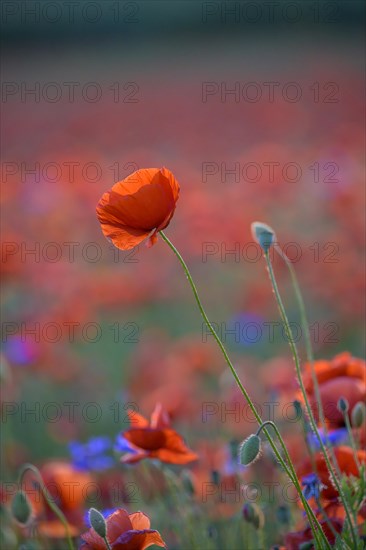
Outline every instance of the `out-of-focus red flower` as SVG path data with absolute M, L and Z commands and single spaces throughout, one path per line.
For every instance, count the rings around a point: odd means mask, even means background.
M 45 485 L 53 500 L 64 514 L 67 520 L 70 534 L 72 536 L 77 536 L 81 531 L 84 524 L 83 518 L 84 512 L 84 504 L 88 494 L 88 486 L 92 483 L 93 479 L 90 473 L 77 470 L 69 463 L 60 461 L 53 461 L 44 465 L 40 471 L 42 477 Z M 37 528 L 40 534 L 48 538 L 65 538 L 65 527 L 48 506 L 40 490 L 35 491 L 34 487 L 28 482 L 26 491 L 31 503 L 33 510 L 33 514 L 37 523 Z
M 323 454 L 319 452 L 314 457 L 316 473 L 320 481 L 324 486 L 320 494 L 320 499 L 322 506 L 331 520 L 343 524 L 346 516 L 344 507 L 339 499 L 339 495 L 333 484 L 326 465 Z M 339 468 L 340 472 L 348 476 L 352 475 L 356 477 L 360 475 L 352 447 L 342 446 L 334 448 L 334 452 Z M 307 459 L 297 471 L 300 478 L 309 474 L 314 471 L 311 460 Z M 363 526 L 366 516 L 366 509 L 364 505 L 357 513 L 357 523 Z M 324 517 L 319 508 L 318 504 L 313 497 L 309 499 L 310 506 L 315 510 L 320 520 Z M 357 450 L 357 457 L 360 464 L 366 463 L 366 452 L 363 450 Z
M 167 227 L 174 213 L 179 194 L 179 184 L 171 172 L 165 168 L 151 168 L 138 170 L 114 185 L 110 191 L 104 193 L 97 206 L 97 215 L 105 236 L 110 239 L 116 247 L 125 250 L 131 249 L 149 237 L 147 245 L 151 246 L 157 242 L 157 232 Z
M 324 509 L 328 517 L 332 519 L 337 519 L 340 521 L 344 522 L 346 515 L 345 509 L 342 503 L 338 499 L 334 499 L 328 502 L 324 505 Z M 365 523 L 366 517 L 366 502 L 360 508 L 357 513 L 357 524 L 362 527 Z
M 348 476 L 352 475 L 356 477 L 360 475 L 358 470 L 356 461 L 354 456 L 354 452 L 352 448 L 347 446 L 340 446 L 333 449 L 339 468 L 340 472 Z M 338 497 L 337 491 L 333 485 L 329 474 L 323 454 L 319 452 L 314 457 L 316 469 L 316 472 L 320 480 L 326 487 L 321 493 L 321 497 L 327 500 L 331 500 Z M 309 474 L 314 471 L 310 458 L 308 458 L 297 470 L 298 474 L 300 478 Z M 362 450 L 357 450 L 357 457 L 360 463 L 366 463 L 366 451 Z
M 285 537 L 285 546 L 286 550 L 298 550 L 302 543 L 311 541 L 313 539 L 313 535 L 310 526 L 302 531 L 294 532 L 289 532 Z M 323 521 L 324 522 L 320 522 L 325 535 L 330 543 L 332 545 L 335 541 L 335 536 L 327 522 Z M 336 519 L 332 519 L 331 522 L 334 529 L 337 533 L 341 533 L 343 523 Z
M 194 494 L 197 502 L 205 503 L 205 514 L 214 519 L 233 517 L 239 511 L 242 506 L 242 498 L 246 493 L 246 479 L 248 472 L 244 473 L 243 469 L 237 464 L 237 460 L 232 457 L 232 453 L 226 442 L 220 440 L 216 441 L 201 440 L 199 444 L 199 453 L 201 460 L 192 467 L 192 482 Z
M 156 403 L 161 403 L 165 411 L 167 411 L 172 422 L 178 419 L 191 423 L 201 415 L 202 401 L 212 402 L 216 397 L 212 394 L 212 389 L 207 382 L 209 378 L 215 378 L 221 366 L 221 359 L 214 346 L 203 345 L 195 336 L 189 335 L 173 342 L 163 330 L 153 329 L 144 336 L 144 341 L 140 343 L 135 355 L 131 360 L 131 374 L 129 380 L 129 386 L 130 396 L 141 405 L 141 409 L 152 410 Z
M 161 460 L 163 462 L 181 465 L 194 461 L 198 459 L 198 455 L 189 449 L 185 444 L 182 437 L 170 427 L 169 417 L 159 403 L 155 408 L 151 416 L 150 422 L 141 415 L 133 411 L 129 411 L 129 418 L 131 423 L 131 427 L 121 434 L 121 440 L 126 442 L 126 453 L 122 456 L 121 461 L 125 463 L 133 463 L 145 458 L 153 458 Z
M 337 408 L 337 403 L 340 397 L 346 398 L 349 403 L 349 413 L 351 414 L 354 405 L 359 401 L 364 401 L 366 396 L 366 363 L 361 359 L 352 357 L 350 353 L 345 352 L 338 355 L 332 360 L 321 360 L 314 362 L 314 367 L 319 386 L 322 403 L 326 420 L 328 421 L 329 427 L 334 428 L 344 426 L 344 420 L 343 415 Z M 315 413 L 317 412 L 317 406 L 313 384 L 310 365 L 308 363 L 305 368 L 304 379 L 305 388 L 310 399 L 311 405 Z
M 158 531 L 150 529 L 150 520 L 146 515 L 141 512 L 130 514 L 124 509 L 119 509 L 106 518 L 107 534 L 107 538 L 112 550 L 143 550 L 152 545 L 156 545 L 162 547 L 166 546 Z M 83 542 L 79 550 L 105 550 L 106 546 L 104 541 L 92 528 L 81 536 Z

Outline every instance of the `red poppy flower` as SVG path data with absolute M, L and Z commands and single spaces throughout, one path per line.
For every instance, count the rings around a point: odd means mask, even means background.
M 319 386 L 324 413 L 330 427 L 334 428 L 344 426 L 344 421 L 343 414 L 337 408 L 337 403 L 340 397 L 346 398 L 349 403 L 349 413 L 351 414 L 354 405 L 359 401 L 364 401 L 366 394 L 366 363 L 361 359 L 352 357 L 349 353 L 346 352 L 338 355 L 330 361 L 322 360 L 314 362 L 314 367 Z M 310 366 L 308 363 L 305 368 L 304 379 L 305 388 L 309 396 L 312 407 L 315 414 L 317 408 Z
M 356 477 L 360 476 L 352 447 L 342 446 L 334 448 L 334 453 L 337 460 L 340 472 L 348 476 L 352 475 Z M 332 483 L 323 454 L 319 452 L 314 457 L 315 460 L 316 472 L 320 480 L 326 487 L 321 494 L 322 498 L 326 500 L 331 500 L 338 497 L 338 493 Z M 297 470 L 299 477 L 301 478 L 314 471 L 312 464 L 310 459 L 307 459 Z M 366 451 L 362 450 L 357 450 L 357 456 L 360 463 L 366 463 Z
M 168 416 L 162 408 L 160 404 L 158 404 L 151 416 L 150 423 L 141 415 L 133 411 L 128 411 L 131 427 L 120 435 L 119 442 L 121 450 L 126 451 L 120 460 L 125 463 L 133 463 L 145 458 L 154 458 L 166 463 L 181 465 L 197 460 L 198 456 L 186 446 L 181 436 L 170 427 L 170 422 Z
M 140 511 L 129 515 L 127 511 L 123 509 L 119 509 L 106 518 L 107 534 L 107 538 L 112 550 L 143 550 L 152 545 L 156 545 L 165 548 L 165 544 L 158 531 L 150 529 L 150 519 Z M 92 528 L 81 536 L 83 542 L 79 550 L 105 550 L 106 546 L 104 541 Z
M 93 480 L 92 476 L 87 472 L 76 470 L 70 463 L 59 461 L 52 461 L 47 463 L 41 468 L 40 472 L 45 485 L 52 498 L 64 514 L 68 523 L 69 532 L 71 536 L 77 536 L 81 531 L 84 524 L 83 518 L 84 512 L 84 506 L 88 493 L 88 488 Z M 27 494 L 30 500 L 37 525 L 38 532 L 43 536 L 49 538 L 65 538 L 65 528 L 61 521 L 54 514 L 43 497 L 40 491 L 34 489 L 31 474 L 25 484 Z
M 346 516 L 344 507 L 339 499 L 339 495 L 331 480 L 323 455 L 319 452 L 314 456 L 315 464 L 315 469 L 320 482 L 325 486 L 320 493 L 320 499 L 322 506 L 326 511 L 327 515 L 333 522 L 337 522 L 342 526 Z M 360 475 L 354 455 L 353 448 L 345 446 L 339 446 L 334 449 L 334 453 L 337 461 L 340 472 L 348 476 L 352 475 L 356 477 Z M 300 478 L 314 472 L 313 466 L 311 460 L 307 459 L 297 471 Z M 324 518 L 323 514 L 318 508 L 318 504 L 313 497 L 308 500 L 310 505 L 315 511 L 320 520 Z M 366 507 L 362 507 L 357 514 L 357 522 L 360 526 L 363 525 L 366 515 Z M 357 450 L 357 457 L 360 464 L 366 463 L 366 452 L 362 450 Z M 301 533 L 290 533 L 294 544 Z M 290 550 L 296 546 L 289 546 Z M 305 542 L 305 539 L 301 539 L 300 542 Z
M 328 517 L 332 519 L 337 519 L 343 522 L 346 518 L 346 514 L 345 509 L 342 503 L 338 499 L 334 499 L 324 504 L 324 509 Z M 357 512 L 356 520 L 361 529 L 365 523 L 366 517 L 366 503 L 363 503 Z
M 104 193 L 97 206 L 97 215 L 104 234 L 118 248 L 124 250 L 131 249 L 149 237 L 147 244 L 150 248 L 157 240 L 157 232 L 167 227 L 174 213 L 179 194 L 179 184 L 171 172 L 165 168 L 151 168 L 138 170 L 113 186 L 110 191 Z

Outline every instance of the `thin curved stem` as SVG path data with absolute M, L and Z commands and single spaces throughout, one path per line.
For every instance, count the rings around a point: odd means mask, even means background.
M 348 503 L 346 499 L 336 474 L 331 463 L 330 462 L 327 450 L 318 431 L 314 417 L 303 382 L 299 358 L 296 345 L 294 341 L 287 316 L 279 291 L 269 255 L 267 251 L 264 254 L 269 276 L 274 292 L 280 315 L 284 324 L 291 351 L 293 355 L 298 381 L 312 428 L 317 437 L 321 449 L 324 456 L 325 461 L 333 482 L 343 503 L 349 524 L 354 545 L 357 547 L 357 538 L 354 529 L 351 512 L 348 507 Z
M 250 408 L 259 425 L 264 424 L 261 418 L 248 393 L 241 382 L 236 370 L 230 359 L 224 346 L 209 320 L 200 300 L 196 287 L 189 270 L 183 258 L 164 232 L 160 231 L 161 238 L 167 243 L 178 259 L 184 271 L 190 285 L 200 312 L 221 351 L 230 370 L 235 380 Z M 272 439 L 268 431 L 264 428 L 263 430 L 277 459 L 284 469 L 292 482 L 295 486 L 305 509 L 309 508 L 308 517 L 313 532 L 316 538 L 318 531 L 326 548 L 331 548 L 319 522 L 310 508 L 302 493 L 299 481 L 292 463 L 290 469 L 287 466 Z
M 358 458 L 357 448 L 354 436 L 353 435 L 352 428 L 350 423 L 348 411 L 344 413 L 344 417 L 350 443 L 352 448 L 354 452 L 354 455 L 355 461 L 359 474 L 361 474 L 361 464 Z
M 48 505 L 58 518 L 63 525 L 65 529 L 65 533 L 68 546 L 70 550 L 74 550 L 74 547 L 69 529 L 68 523 L 66 517 L 53 501 L 53 500 L 46 487 L 44 483 L 41 475 L 39 471 L 36 467 L 31 464 L 24 464 L 20 471 L 19 478 L 19 483 L 21 487 L 24 476 L 27 471 L 31 471 L 36 477 L 38 481 L 43 495 Z
M 315 394 L 319 409 L 319 416 L 321 424 L 325 434 L 327 433 L 324 411 L 322 404 L 318 380 L 315 373 L 314 364 L 314 355 L 312 347 L 308 320 L 305 306 L 303 298 L 294 267 L 286 254 L 282 251 L 277 243 L 273 246 L 277 252 L 285 262 L 290 274 L 299 308 L 302 325 L 305 337 L 305 345 L 306 355 L 311 367 L 311 371 Z
M 289 271 L 294 289 L 296 298 L 298 305 L 300 314 L 300 318 L 305 337 L 305 348 L 307 359 L 310 365 L 311 375 L 316 399 L 318 407 L 320 424 L 323 430 L 327 447 L 330 452 L 334 467 L 338 476 L 341 476 L 337 460 L 330 442 L 320 391 L 320 389 L 314 366 L 314 355 L 312 346 L 308 319 L 304 301 L 295 270 L 289 258 L 281 249 L 278 243 L 274 243 L 274 247 L 277 252 L 284 261 Z

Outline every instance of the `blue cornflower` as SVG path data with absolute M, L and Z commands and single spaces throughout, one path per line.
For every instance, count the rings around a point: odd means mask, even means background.
M 225 460 L 221 470 L 222 475 L 229 475 L 238 474 L 244 471 L 247 467 L 243 465 L 238 462 L 238 451 L 239 443 L 233 439 L 229 444 L 229 445 L 225 447 Z
M 342 444 L 347 441 L 348 437 L 348 433 L 347 428 L 339 428 L 339 429 L 328 431 L 328 437 L 326 437 L 322 429 L 318 429 L 319 434 L 323 443 L 327 444 L 327 439 L 332 446 L 336 446 Z M 307 436 L 309 443 L 313 449 L 318 450 L 320 446 L 317 436 L 311 431 Z
M 226 333 L 226 338 L 230 338 L 235 342 L 247 346 L 252 345 L 259 342 L 263 336 L 264 329 L 263 324 L 264 320 L 263 317 L 259 316 L 254 313 L 246 312 L 242 312 L 231 318 L 225 327 Z
M 109 437 L 103 436 L 97 436 L 89 439 L 86 443 L 82 443 L 75 441 L 69 443 L 69 449 L 73 465 L 78 469 L 89 471 L 102 471 L 110 468 L 115 465 L 115 458 L 107 453 L 112 452 L 112 443 Z
M 313 497 L 317 500 L 319 499 L 321 491 L 326 487 L 315 473 L 311 473 L 303 477 L 301 481 L 303 487 L 304 487 L 303 491 L 304 497 L 308 500 Z
M 17 365 L 25 366 L 34 362 L 37 356 L 36 347 L 29 342 L 23 341 L 21 337 L 17 335 L 7 340 L 4 344 L 4 351 L 5 355 L 9 361 Z

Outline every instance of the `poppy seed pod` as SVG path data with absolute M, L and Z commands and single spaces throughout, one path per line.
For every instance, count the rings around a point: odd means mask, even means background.
M 99 511 L 94 508 L 90 508 L 89 513 L 89 520 L 90 524 L 97 534 L 101 536 L 104 540 L 106 537 L 107 531 L 106 526 L 106 522 L 104 517 Z
M 261 451 L 261 441 L 258 435 L 252 434 L 247 439 L 243 441 L 239 448 L 239 463 L 245 466 L 248 466 L 252 464 L 260 457 Z
M 27 524 L 31 515 L 31 506 L 28 499 L 26 495 L 23 491 L 18 491 L 15 495 L 12 501 L 11 508 L 12 513 L 15 519 L 21 524 Z
M 265 253 L 267 252 L 275 240 L 275 234 L 272 228 L 266 224 L 259 222 L 252 222 L 251 227 L 252 235 L 255 240 L 261 247 Z
M 364 422 L 365 421 L 366 413 L 366 407 L 364 403 L 362 402 L 357 402 L 354 407 L 351 414 L 351 419 L 352 427 L 356 428 L 360 428 Z

